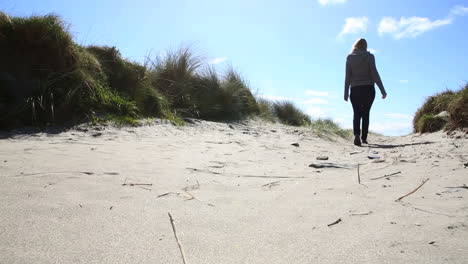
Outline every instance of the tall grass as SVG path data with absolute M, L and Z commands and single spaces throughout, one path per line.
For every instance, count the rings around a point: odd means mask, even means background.
M 171 51 L 162 56 L 158 57 L 149 63 L 150 80 L 153 87 L 161 92 L 169 101 L 171 108 L 180 115 L 212 120 L 232 120 L 244 118 L 258 113 L 258 106 L 245 80 L 233 69 L 229 68 L 224 76 L 220 77 L 216 70 L 212 67 L 204 66 L 200 57 L 196 56 L 189 48 L 182 48 L 180 49 Z
M 181 117 L 194 117 L 208 120 L 225 121 L 237 120 L 258 116 L 269 121 L 275 121 L 294 126 L 309 126 L 313 123 L 310 118 L 291 102 L 274 102 L 254 97 L 247 81 L 238 71 L 230 66 L 223 72 L 207 64 L 189 48 L 175 49 L 142 64 L 124 58 L 116 47 L 100 46 L 80 46 L 74 42 L 66 24 L 56 15 L 21 17 L 9 17 L 0 11 L 0 127 L 28 125 L 45 125 L 49 123 L 61 123 L 79 120 L 88 120 L 95 121 L 111 119 L 118 123 L 135 124 L 137 119 L 143 117 L 160 117 L 169 119 L 176 123 L 181 123 Z M 322 125 L 319 121 L 316 126 L 331 127 L 328 123 Z
M 320 119 L 313 121 L 311 124 L 312 129 L 320 136 L 325 136 L 336 135 L 343 138 L 350 138 L 353 134 L 353 133 L 351 129 L 344 129 L 340 127 L 337 123 L 330 119 Z
M 294 126 L 302 126 L 311 124 L 311 120 L 309 116 L 304 113 L 291 102 L 289 101 L 277 101 L 279 102 L 274 102 L 272 106 L 273 114 L 278 118 L 281 123 Z
M 256 98 L 258 106 L 259 113 L 259 117 L 265 120 L 270 122 L 274 122 L 278 120 L 277 119 L 273 112 L 273 102 L 267 99 L 259 97 L 260 98 Z
M 457 91 L 448 90 L 438 94 L 428 97 L 423 105 L 417 111 L 413 119 L 413 124 L 414 132 L 419 132 L 421 133 L 438 131 L 445 128 L 450 130 L 460 128 L 464 128 L 468 127 L 468 82 L 463 88 Z M 436 115 L 446 110 L 448 113 L 448 118 L 436 116 Z

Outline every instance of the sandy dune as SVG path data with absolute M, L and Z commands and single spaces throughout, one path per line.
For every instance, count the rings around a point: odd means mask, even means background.
M 355 147 L 349 142 L 336 137 L 320 137 L 306 129 L 254 122 L 233 125 L 196 121 L 191 125 L 179 127 L 161 123 L 137 128 L 80 128 L 56 134 L 2 134 L 5 138 L 0 141 L 0 263 L 183 263 L 167 213 L 171 211 L 188 263 L 468 263 L 468 189 L 463 185 L 468 184 L 468 137 L 461 133 L 449 137 L 442 133 L 396 137 L 370 137 L 370 147 Z M 394 201 L 418 187 L 424 179 L 429 179 L 419 190 L 398 202 Z M 328 165 L 323 168 L 312 168 L 309 164 Z M 358 184 L 357 163 L 362 183 Z M 329 160 L 316 160 L 320 156 L 327 156 Z

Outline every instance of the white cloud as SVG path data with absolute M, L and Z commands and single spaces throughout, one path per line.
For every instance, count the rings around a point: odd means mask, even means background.
M 433 21 L 426 17 L 418 17 L 414 16 L 410 17 L 401 17 L 399 20 L 395 18 L 391 17 L 386 17 L 382 18 L 379 24 L 378 28 L 378 32 L 380 36 L 387 34 L 392 35 L 396 39 L 406 38 L 411 37 L 415 37 L 421 34 L 434 29 L 440 27 L 451 24 L 457 16 L 462 16 L 468 14 L 468 7 L 460 6 L 454 6 L 450 11 L 446 18 L 442 19 L 433 20 Z
M 297 98 L 281 96 L 270 95 L 266 95 L 262 94 L 263 95 L 259 95 L 259 97 L 269 100 L 276 101 L 295 101 L 299 100 Z
M 370 130 L 384 135 L 392 136 L 396 136 L 408 134 L 412 132 L 412 125 L 411 121 L 401 121 L 397 122 L 378 122 L 376 123 L 370 122 Z
M 339 118 L 335 118 L 332 120 L 336 123 L 341 127 L 347 129 L 353 128 L 352 119 L 352 117 L 348 118 L 342 117 L 337 117 Z
M 325 91 L 320 91 L 310 90 L 306 90 L 305 93 L 306 95 L 313 96 L 321 96 L 325 97 L 329 96 L 329 93 Z
M 414 118 L 411 116 L 406 114 L 396 113 L 387 113 L 383 115 L 385 115 L 385 116 L 395 119 L 411 120 Z
M 310 115 L 313 118 L 324 118 L 326 114 L 324 110 L 320 107 L 313 106 L 315 107 L 308 107 L 306 110 L 306 114 Z
M 313 99 L 309 99 L 302 102 L 304 104 L 328 104 L 328 101 L 324 99 L 320 98 L 311 98 Z
M 364 16 L 365 17 L 352 17 L 346 18 L 345 23 L 342 30 L 339 34 L 338 37 L 342 37 L 347 34 L 352 34 L 363 33 L 367 32 L 368 18 Z
M 403 79 L 401 80 L 400 80 L 397 82 L 404 83 L 408 83 L 409 81 L 410 80 Z
M 372 54 L 376 54 L 379 52 L 377 50 L 372 48 L 368 48 L 368 51 L 372 53 Z
M 210 64 L 219 64 L 228 60 L 228 58 L 226 57 L 219 57 L 215 58 L 209 61 Z
M 390 17 L 383 17 L 379 24 L 378 32 L 380 36 L 387 34 L 392 35 L 395 39 L 399 39 L 407 37 L 415 37 L 423 33 L 445 25 L 451 24 L 453 19 L 452 18 L 448 18 L 440 20 L 431 21 L 430 19 L 423 17 L 408 17 L 410 18 L 403 17 L 398 20 L 394 18 Z
M 468 14 L 468 7 L 465 7 L 463 6 L 458 5 L 456 6 L 455 7 L 451 9 L 450 14 L 450 15 L 455 16 L 462 16 L 466 14 Z
M 348 1 L 346 0 L 318 0 L 319 4 L 321 5 L 325 5 L 340 4 L 345 3 Z

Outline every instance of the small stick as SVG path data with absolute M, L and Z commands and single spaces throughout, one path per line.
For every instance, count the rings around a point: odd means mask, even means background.
M 358 164 L 358 183 L 361 184 L 361 175 L 359 175 L 359 162 Z
M 14 177 L 32 176 L 39 175 L 58 174 L 67 173 L 84 174 L 89 175 L 93 175 L 96 173 L 84 171 L 56 171 L 54 172 L 43 172 L 33 173 L 25 174 L 23 173 L 13 176 Z
M 199 200 L 195 198 L 192 194 L 187 191 L 183 191 L 186 193 L 190 196 L 192 197 L 185 200 L 187 201 L 190 200 L 195 200 L 193 199 L 197 200 Z
M 262 187 L 269 187 L 270 190 L 273 186 L 275 186 L 279 185 L 280 181 L 276 181 L 274 182 L 268 183 L 261 186 Z
M 369 215 L 373 213 L 374 212 L 370 211 L 366 213 L 363 213 L 351 214 L 351 216 L 360 216 Z
M 328 224 L 328 227 L 335 225 L 341 222 L 342 221 L 341 218 L 338 218 L 337 220 L 332 223 Z
M 371 180 L 375 180 L 388 177 L 392 177 L 392 176 L 396 177 L 395 175 L 399 174 L 402 172 L 400 171 L 390 174 L 379 177 L 369 179 Z
M 174 192 L 168 192 L 166 193 L 161 194 L 155 197 L 157 197 L 157 198 L 169 195 L 169 194 L 173 194 L 180 195 L 180 193 Z
M 429 179 L 428 177 L 427 179 L 423 180 L 423 182 L 415 189 L 409 193 L 395 200 L 395 202 L 401 201 L 404 198 L 414 193 L 426 183 Z
M 168 217 L 169 215 L 170 220 L 174 235 L 176 240 L 181 253 L 182 259 L 184 264 L 188 263 L 186 261 L 186 260 L 184 251 L 181 243 L 177 235 L 176 229 L 175 226 L 174 221 L 169 211 L 168 213 Z
M 449 217 L 453 217 L 455 216 L 451 215 L 440 213 L 429 211 L 418 208 L 413 206 L 414 209 L 420 211 L 433 214 L 446 216 Z
M 446 188 L 459 189 L 457 188 L 464 189 L 468 189 L 468 187 L 465 183 L 463 186 L 449 187 L 444 187 Z
M 128 186 L 126 185 L 131 186 L 152 186 L 152 183 L 123 183 L 122 186 Z

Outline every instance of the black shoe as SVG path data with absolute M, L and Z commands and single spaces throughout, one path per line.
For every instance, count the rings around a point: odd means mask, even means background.
M 361 141 L 359 137 L 360 136 L 355 136 L 354 141 L 354 145 L 359 146 L 361 146 Z
M 364 144 L 368 144 L 367 140 L 366 139 L 362 139 L 362 143 Z

